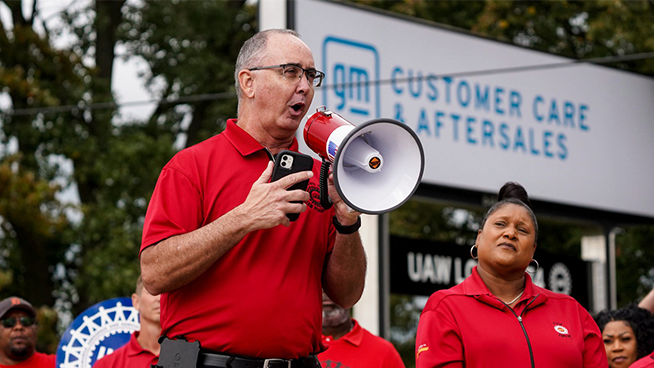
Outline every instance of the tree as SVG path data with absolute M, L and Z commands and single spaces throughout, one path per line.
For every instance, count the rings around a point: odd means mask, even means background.
M 18 293 L 39 306 L 54 307 L 75 315 L 94 303 L 113 297 L 130 295 L 139 271 L 138 256 L 143 221 L 147 205 L 161 168 L 179 149 L 220 132 L 224 121 L 236 113 L 233 73 L 233 65 L 240 46 L 254 31 L 254 8 L 243 1 L 215 2 L 145 2 L 134 5 L 121 1 L 94 1 L 89 6 L 69 7 L 57 16 L 63 21 L 52 30 L 39 13 L 41 1 L 35 0 L 25 13 L 22 1 L 1 1 L 0 6 L 12 14 L 12 24 L 2 24 L 0 31 L 0 81 L 11 106 L 0 111 L 0 288 L 0 297 Z M 146 60 L 150 68 L 144 78 L 152 93 L 160 102 L 151 117 L 143 121 L 128 120 L 121 117 L 111 89 L 115 57 L 140 57 Z M 69 47 L 53 46 L 66 34 Z M 69 194 L 68 201 L 61 198 L 62 191 Z
M 599 1 L 595 2 L 559 0 L 541 3 L 536 3 L 525 1 L 492 1 L 487 3 L 478 25 L 473 30 L 498 39 L 524 46 L 577 59 L 626 55 L 654 51 L 654 35 L 651 29 L 652 20 L 654 20 L 654 5 L 649 1 Z M 612 66 L 644 74 L 654 75 L 654 60 L 648 60 L 616 63 Z
M 648 0 L 626 1 L 577 1 L 559 0 L 543 2 L 504 0 L 479 1 L 377 0 L 361 0 L 356 2 L 470 31 L 486 37 L 571 58 L 588 58 L 624 55 L 654 51 L 654 34 L 651 27 L 654 16 L 654 4 Z M 647 60 L 617 63 L 612 66 L 654 76 L 654 60 Z
M 102 244 L 82 247 L 82 273 L 77 277 L 76 290 L 87 295 L 80 299 L 95 302 L 106 299 L 108 295 L 128 295 L 138 272 L 138 254 L 143 216 L 160 169 L 177 150 L 222 131 L 221 123 L 235 114 L 235 95 L 233 91 L 233 63 L 242 42 L 252 34 L 252 10 L 246 7 L 244 1 L 220 2 L 204 2 L 182 1 L 177 3 L 163 2 L 147 2 L 136 5 L 123 5 L 119 13 L 114 3 L 108 8 L 96 8 L 95 29 L 101 30 L 103 25 L 109 24 L 115 35 L 109 38 L 114 41 L 113 49 L 121 45 L 126 51 L 122 57 L 142 57 L 150 67 L 144 79 L 152 94 L 159 99 L 158 106 L 146 121 L 123 122 L 119 126 L 111 119 L 107 127 L 115 137 L 112 144 L 98 149 L 97 156 L 106 151 L 106 161 L 87 166 L 84 178 L 90 178 L 89 184 L 104 182 L 106 191 L 90 190 L 97 195 L 86 208 L 90 217 L 101 221 L 86 222 L 82 232 L 95 238 L 86 237 L 84 244 L 94 244 L 101 239 Z M 92 56 L 97 47 L 92 40 L 101 38 L 87 31 L 88 25 L 76 25 L 75 20 L 89 13 L 89 9 L 66 13 L 65 18 L 79 39 L 80 53 Z M 210 97 L 223 92 L 228 98 L 219 99 Z M 193 101 L 190 96 L 210 96 Z M 107 59 L 116 57 L 112 52 Z
M 43 113 L 4 115 L 2 120 L 0 142 L 4 145 L 14 145 L 18 154 L 10 155 L 3 149 L 1 167 L 2 177 L 0 185 L 0 220 L 2 253 L 0 266 L 12 281 L 3 287 L 3 295 L 20 294 L 37 305 L 54 305 L 54 276 L 55 267 L 66 251 L 70 227 L 63 216 L 65 208 L 54 196 L 58 188 L 54 181 L 61 169 L 56 157 L 60 154 L 57 142 L 68 128 L 59 114 L 54 114 L 46 118 Z M 83 71 L 76 75 L 72 69 L 79 61 L 76 55 L 52 48 L 49 39 L 38 35 L 33 29 L 35 17 L 24 17 L 21 11 L 22 4 L 17 2 L 6 3 L 11 13 L 14 27 L 9 29 L 3 24 L 0 30 L 0 77 L 4 86 L 2 91 L 10 100 L 14 110 L 24 110 L 38 106 L 46 107 L 76 102 L 81 94 Z
M 651 261 L 654 257 L 654 250 L 651 244 L 654 244 L 654 226 L 648 225 L 635 225 L 626 227 L 624 232 L 616 236 L 616 262 L 617 278 L 618 302 L 618 306 L 624 306 L 632 302 L 639 301 L 645 295 L 654 288 L 654 268 Z
M 227 118 L 235 116 L 236 102 L 233 86 L 235 58 L 243 42 L 253 34 L 254 8 L 246 8 L 243 1 L 215 2 L 201 2 L 185 1 L 172 6 L 166 2 L 148 2 L 141 8 L 132 6 L 120 31 L 124 36 L 128 56 L 143 58 L 148 63 L 150 74 L 145 76 L 146 83 L 159 98 L 160 102 L 149 120 L 148 125 L 162 124 L 175 131 L 186 134 L 185 145 L 190 146 L 211 136 L 221 129 Z M 191 117 L 188 129 L 182 126 L 183 115 L 177 104 L 169 104 L 169 99 L 185 99 L 189 101 L 186 105 Z M 155 90 L 157 84 L 163 83 L 163 87 Z

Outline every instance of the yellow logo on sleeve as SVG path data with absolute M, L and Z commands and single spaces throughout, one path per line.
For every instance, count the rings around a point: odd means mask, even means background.
M 420 354 L 430 349 L 429 348 L 427 345 L 428 344 L 423 344 L 419 346 L 416 353 L 416 359 L 418 358 Z

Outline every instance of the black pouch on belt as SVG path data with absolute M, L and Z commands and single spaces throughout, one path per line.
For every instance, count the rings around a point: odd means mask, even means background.
M 181 336 L 176 339 L 170 339 L 166 336 L 162 336 L 158 339 L 161 346 L 159 359 L 156 366 L 152 364 L 152 368 L 196 368 L 200 349 L 200 345 L 199 341 L 189 342 Z

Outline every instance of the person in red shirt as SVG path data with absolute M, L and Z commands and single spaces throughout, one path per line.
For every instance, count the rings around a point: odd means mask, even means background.
M 326 210 L 307 193 L 317 189 L 320 162 L 315 159 L 313 171 L 302 171 L 270 183 L 275 155 L 283 150 L 299 150 L 295 134 L 312 101 L 315 87 L 320 87 L 324 74 L 316 69 L 312 52 L 293 30 L 266 30 L 258 33 L 244 43 L 237 59 L 235 73 L 238 101 L 238 119 L 229 119 L 224 132 L 179 152 L 162 170 L 146 212 L 140 256 L 140 263 L 144 285 L 152 295 L 161 294 L 161 316 L 162 334 L 180 343 L 178 336 L 201 345 L 201 361 L 217 361 L 216 366 L 227 366 L 227 360 L 236 360 L 250 366 L 290 363 L 294 366 L 316 367 L 318 363 L 314 355 L 321 351 L 321 294 L 323 289 L 340 305 L 350 307 L 358 301 L 363 291 L 366 266 L 365 254 L 358 231 L 361 221 L 358 212 L 351 211 L 338 194 L 331 179 L 328 190 L 333 207 Z M 287 189 L 296 183 L 310 179 L 308 191 Z M 299 219 L 290 223 L 287 213 L 300 213 Z M 162 348 L 160 362 L 169 356 L 166 348 Z
M 654 351 L 653 353 L 649 355 L 638 360 L 629 367 L 630 368 L 654 368 Z
M 600 312 L 595 318 L 602 334 L 610 368 L 624 368 L 631 367 L 634 362 L 641 358 L 645 357 L 654 350 L 654 315 L 647 310 L 639 307 L 633 303 L 620 309 Z
M 603 368 L 608 366 L 600 330 L 588 312 L 575 300 L 569 296 L 552 292 L 534 285 L 526 269 L 533 260 L 537 240 L 538 226 L 525 189 L 517 183 L 507 183 L 500 190 L 497 203 L 490 208 L 483 219 L 471 252 L 478 262 L 470 276 L 459 285 L 432 294 L 420 316 L 416 340 L 416 368 L 423 368 L 489 368 L 502 367 L 523 368 L 546 367 L 569 368 Z
M 328 348 L 317 356 L 323 368 L 404 368 L 405 366 L 398 352 L 391 343 L 378 336 L 374 335 L 359 325 L 357 321 L 351 318 L 349 309 L 344 309 L 333 302 L 327 295 L 323 292 L 323 310 L 322 335 L 323 343 Z
M 23 299 L 18 297 L 10 297 L 0 301 L 0 367 L 25 368 L 54 368 L 56 363 L 56 356 L 42 353 L 36 351 L 36 346 L 38 325 L 36 323 L 36 312 L 30 303 Z
M 160 297 L 151 295 L 148 291 L 144 289 L 140 275 L 136 283 L 135 293 L 132 294 L 132 305 L 139 313 L 140 325 L 140 329 L 132 334 L 127 344 L 108 355 L 98 360 L 93 366 L 93 368 L 148 368 L 157 363 L 160 347 L 158 340 L 161 331 L 160 320 Z

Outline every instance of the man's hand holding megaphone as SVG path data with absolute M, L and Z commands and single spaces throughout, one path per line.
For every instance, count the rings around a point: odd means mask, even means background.
M 360 218 L 361 212 L 356 211 L 349 207 L 345 201 L 340 196 L 336 188 L 333 177 L 333 174 L 330 174 L 328 180 L 328 190 L 329 198 L 335 209 L 335 225 L 339 233 L 344 234 L 355 232 L 361 226 Z

